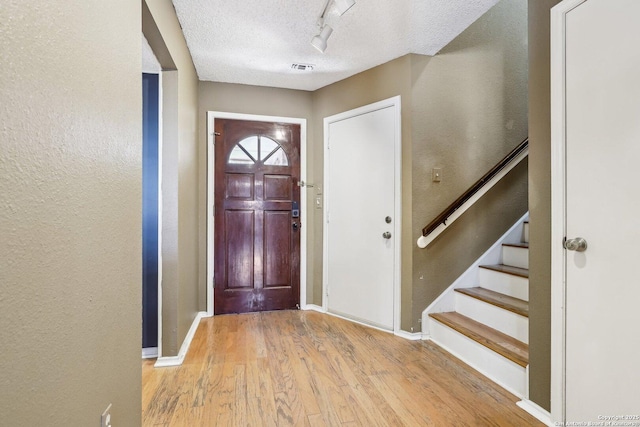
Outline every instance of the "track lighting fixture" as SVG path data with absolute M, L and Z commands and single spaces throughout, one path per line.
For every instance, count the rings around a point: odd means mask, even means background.
M 324 24 L 319 34 L 314 37 L 311 42 L 312 46 L 322 53 L 326 50 L 327 46 L 327 40 L 333 31 L 332 27 L 327 24 Z
M 326 17 L 330 10 L 333 10 L 338 16 L 342 16 L 345 13 L 355 4 L 355 0 L 327 0 L 323 11 L 318 20 L 318 26 L 320 30 L 319 34 L 313 37 L 311 44 L 323 54 L 327 47 L 327 41 L 334 29 L 330 25 L 326 23 Z
M 354 4 L 355 6 L 355 0 L 333 0 L 333 3 L 336 11 L 339 16 L 341 16 L 348 11 Z

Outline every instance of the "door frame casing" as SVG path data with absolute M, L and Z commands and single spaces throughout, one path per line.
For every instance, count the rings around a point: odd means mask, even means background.
M 267 122 L 274 122 L 300 125 L 300 180 L 304 182 L 307 178 L 307 163 L 306 159 L 307 153 L 307 120 L 302 118 L 258 115 L 215 111 L 207 111 L 207 209 L 207 219 L 206 223 L 207 235 L 206 265 L 207 315 L 214 316 L 214 290 L 213 286 L 215 249 L 214 244 L 215 220 L 214 216 L 215 188 L 215 152 L 214 148 L 215 138 L 215 119 L 224 119 Z M 306 307 L 307 245 L 307 235 L 309 228 L 307 212 L 307 196 L 302 190 L 300 199 L 302 231 L 300 245 L 300 278 L 299 289 L 300 299 L 299 304 L 301 309 Z
M 328 184 L 330 160 L 329 153 L 329 124 L 387 108 L 394 108 L 394 123 L 395 127 L 394 138 L 394 215 L 398 220 L 393 223 L 393 235 L 397 237 L 394 248 L 393 295 L 393 334 L 401 333 L 400 326 L 401 290 L 402 206 L 402 146 L 401 123 L 401 95 L 393 97 L 324 118 L 323 131 L 324 174 L 323 183 L 324 198 L 323 215 L 323 273 L 322 308 L 324 312 L 328 313 L 328 286 L 329 268 L 328 257 L 329 249 L 328 245 L 329 225 L 327 220 L 330 209 L 330 188 Z M 367 324 L 368 326 L 388 332 L 390 331 Z M 360 323 L 352 318 L 348 320 Z
M 551 8 L 551 53 L 550 57 L 551 109 L 551 420 L 558 423 L 564 422 L 566 413 L 566 380 L 565 376 L 566 368 L 566 267 L 565 250 L 562 245 L 563 240 L 566 235 L 566 80 L 566 15 L 587 0 L 565 0 Z

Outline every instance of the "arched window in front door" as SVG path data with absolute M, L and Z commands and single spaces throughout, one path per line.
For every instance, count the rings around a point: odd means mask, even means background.
M 228 162 L 230 164 L 245 164 L 247 165 L 261 163 L 268 166 L 288 166 L 289 162 L 285 152 L 278 142 L 268 137 L 255 135 L 246 138 L 237 143 L 231 151 Z

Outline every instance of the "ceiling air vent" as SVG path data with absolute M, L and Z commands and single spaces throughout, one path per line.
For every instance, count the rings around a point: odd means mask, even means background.
M 314 65 L 310 64 L 294 63 L 291 65 L 291 69 L 295 71 L 304 72 L 309 72 L 313 71 L 314 67 Z

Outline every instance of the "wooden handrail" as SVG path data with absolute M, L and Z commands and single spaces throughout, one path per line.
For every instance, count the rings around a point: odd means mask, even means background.
M 452 203 L 439 215 L 432 221 L 422 229 L 422 235 L 426 237 L 442 224 L 446 225 L 446 222 L 450 216 L 475 194 L 494 177 L 508 165 L 512 161 L 528 148 L 528 137 L 515 148 L 497 164 L 474 184 L 461 196 Z

